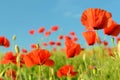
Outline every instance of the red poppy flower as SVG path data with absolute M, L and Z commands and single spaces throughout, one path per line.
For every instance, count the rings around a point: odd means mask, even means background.
M 87 32 L 83 32 L 82 34 L 86 41 L 88 45 L 94 45 L 96 41 L 96 35 L 95 31 L 85 31 Z
M 107 46 L 108 44 L 108 42 L 104 40 L 103 42 L 102 42 L 104 46 Z
M 62 40 L 60 39 L 63 39 L 63 35 L 59 35 L 58 38 L 58 39 Z
M 104 33 L 108 35 L 114 36 L 118 36 L 120 32 L 120 25 L 115 22 L 111 19 L 110 18 L 106 28 L 104 28 Z
M 43 34 L 47 37 L 52 33 L 49 31 L 47 31 Z
M 45 42 L 43 42 L 43 46 L 47 46 L 48 44 Z
M 51 44 L 51 46 L 55 44 L 55 42 L 54 41 L 50 41 L 49 44 L 50 46 Z
M 98 8 L 89 8 L 83 12 L 81 18 L 81 20 L 82 24 L 86 27 L 87 30 L 91 29 L 89 30 L 94 29 L 98 29 L 96 30 L 101 29 L 102 29 L 106 27 L 106 23 L 108 22 L 109 18 L 113 17 L 112 16 L 111 13 L 106 11 L 107 10 L 103 10 Z
M 71 31 L 69 34 L 73 36 L 75 35 L 75 32 Z
M 35 29 L 34 31 L 33 29 L 29 31 L 30 36 L 31 35 L 34 35 L 35 31 Z
M 77 38 L 76 36 L 72 38 L 73 41 L 77 41 L 78 40 L 78 36 Z
M 38 29 L 38 33 L 43 33 L 45 31 L 45 27 L 41 27 Z
M 53 47 L 52 49 L 55 53 L 57 51 L 56 47 Z
M 44 49 L 36 49 L 34 50 L 33 50 L 28 54 L 23 57 L 25 58 L 23 58 L 27 67 L 31 67 L 35 65 L 43 65 L 43 64 L 47 66 L 53 66 L 54 65 L 54 61 L 49 59 L 51 55 L 50 52 Z
M 66 39 L 65 44 L 66 48 L 66 52 L 67 58 L 70 58 L 80 54 L 81 50 L 80 44 L 75 43 L 71 40 L 70 39 Z
M 6 37 L 2 36 L 0 36 L 0 46 L 5 46 L 3 47 L 8 48 L 10 46 L 10 42 L 9 41 Z
M 73 39 L 69 36 L 65 36 L 64 39 L 66 40 L 67 39 L 71 39 L 69 40 Z
M 1 64 L 7 64 L 11 62 L 15 64 L 16 64 L 16 56 L 13 55 L 13 52 L 7 52 L 4 56 L 1 62 Z
M 18 65 L 17 60 L 16 62 L 16 57 L 17 59 L 18 55 L 13 55 L 13 52 L 7 52 L 4 56 L 0 63 L 3 64 L 7 64 L 12 63 L 16 65 Z M 23 58 L 23 56 L 25 55 L 21 54 L 20 55 L 20 64 L 21 68 L 24 63 Z
M 59 27 L 56 25 L 54 26 L 52 26 L 51 29 L 53 31 L 57 31 Z
M 23 48 L 22 47 L 22 52 L 25 53 L 27 53 L 27 50 Z
M 3 47 L 8 48 L 10 46 L 10 42 L 9 41 L 6 37 L 2 36 L 0 36 L 0 46 L 5 46 Z
M 37 48 L 37 45 L 35 44 L 31 44 L 30 48 L 31 47 L 33 49 Z
M 5 72 L 5 73 L 7 77 L 8 77 L 12 80 L 16 80 L 16 71 L 12 69 L 10 69 Z M 11 79 L 11 78 L 12 78 L 13 79 Z
M 57 72 L 57 77 L 61 78 L 61 77 L 65 76 L 69 76 L 74 77 L 78 72 L 77 71 L 73 71 L 74 69 L 74 67 L 70 65 L 65 65 L 61 67 Z
M 59 42 L 56 42 L 57 47 L 58 46 L 61 46 L 61 42 L 57 41 Z

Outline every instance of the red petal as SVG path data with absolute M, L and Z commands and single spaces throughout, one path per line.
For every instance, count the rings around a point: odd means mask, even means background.
M 27 67 L 33 67 L 31 66 L 35 65 L 32 60 L 28 55 L 25 55 L 23 59 Z
M 49 66 L 53 66 L 54 65 L 54 61 L 49 59 L 45 62 L 45 64 L 43 65 Z

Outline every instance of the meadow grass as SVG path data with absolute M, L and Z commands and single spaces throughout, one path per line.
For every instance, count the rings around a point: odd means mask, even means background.
M 78 74 L 74 77 L 73 77 L 68 80 L 120 80 L 120 59 L 119 57 L 111 56 L 109 54 L 105 47 L 101 46 L 103 47 L 95 47 L 88 49 L 86 49 L 80 53 L 81 54 L 72 58 L 66 58 L 65 52 L 61 51 L 51 51 L 52 56 L 51 57 L 55 62 L 54 66 L 52 67 L 47 67 L 43 65 L 41 66 L 40 75 L 41 73 L 41 78 L 40 80 L 66 80 L 69 79 L 66 77 L 58 78 L 56 75 L 58 69 L 62 66 L 68 64 L 73 65 L 75 69 L 75 71 L 78 71 Z M 34 66 L 30 68 L 27 68 L 24 64 L 24 66 L 20 68 L 19 78 L 18 76 L 17 80 L 39 80 L 39 70 L 39 66 Z M 7 69 L 11 69 L 11 68 L 15 70 L 18 75 L 18 67 L 17 67 L 13 64 L 2 65 L 1 63 L 0 68 L 0 77 L 1 77 L 5 80 L 11 80 L 7 75 L 6 77 L 5 72 Z M 3 55 L 4 54 L 0 54 L 0 60 Z

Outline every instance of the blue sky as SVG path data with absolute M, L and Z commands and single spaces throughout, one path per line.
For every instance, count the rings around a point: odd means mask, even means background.
M 78 37 L 79 37 L 79 43 L 83 45 L 86 44 L 81 34 L 84 30 L 84 28 L 80 21 L 80 17 L 83 11 L 88 8 L 99 8 L 104 9 L 112 13 L 113 17 L 113 21 L 114 20 L 118 23 L 120 23 L 120 10 L 119 6 L 120 4 L 120 0 L 1 0 L 0 3 L 0 36 L 5 36 L 10 40 L 12 45 L 11 46 L 9 49 L 2 48 L 0 49 L 11 50 L 13 46 L 13 44 L 18 44 L 20 47 L 21 48 L 23 47 L 29 49 L 30 44 L 35 42 L 39 40 L 38 39 L 42 37 L 42 35 L 38 35 L 34 36 L 31 37 L 28 33 L 29 29 L 33 29 L 37 30 L 40 26 L 44 26 L 46 29 L 50 29 L 51 26 L 55 25 L 59 25 L 60 29 L 58 33 L 65 34 L 66 34 L 70 31 L 74 31 L 76 32 Z M 12 36 L 15 35 L 17 36 L 17 39 L 14 43 L 12 40 Z M 102 35 L 101 33 L 100 35 Z

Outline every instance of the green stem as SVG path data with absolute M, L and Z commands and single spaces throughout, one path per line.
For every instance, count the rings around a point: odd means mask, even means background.
M 39 67 L 39 79 L 37 80 L 41 80 L 42 74 L 42 72 L 41 65 L 37 66 Z

